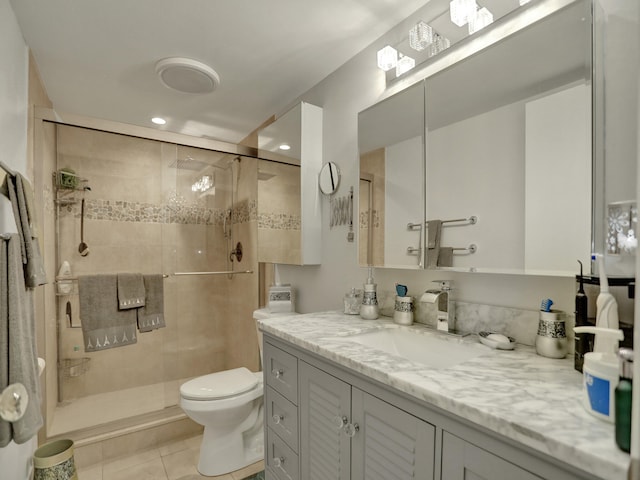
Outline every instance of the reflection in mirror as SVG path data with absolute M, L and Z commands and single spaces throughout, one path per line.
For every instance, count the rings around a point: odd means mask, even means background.
M 336 192 L 339 185 L 340 179 L 340 171 L 337 165 L 333 162 L 328 162 L 322 166 L 319 176 L 319 186 L 322 193 L 326 195 L 330 195 Z
M 472 243 L 478 244 L 478 253 L 454 255 L 453 267 L 462 270 L 495 271 L 573 275 L 577 259 L 589 264 L 591 242 L 591 116 L 590 37 L 591 27 L 589 2 L 585 0 L 557 12 L 531 26 L 427 79 L 426 86 L 427 148 L 426 219 L 443 219 L 477 215 L 479 223 L 471 228 L 442 227 L 441 246 L 459 247 Z
M 358 119 L 358 140 L 360 156 L 359 209 L 359 264 L 403 268 L 418 268 L 421 264 L 421 230 L 406 227 L 410 224 L 422 224 L 424 220 L 423 188 L 424 184 L 424 85 L 420 82 L 360 113 Z M 407 248 L 413 249 L 409 255 Z
M 320 264 L 322 256 L 321 238 L 321 211 L 318 207 L 320 195 L 318 178 L 322 164 L 322 108 L 301 101 L 296 105 L 258 132 L 258 154 L 261 160 L 259 166 L 258 199 L 259 208 L 258 217 L 258 258 L 259 262 L 304 265 Z

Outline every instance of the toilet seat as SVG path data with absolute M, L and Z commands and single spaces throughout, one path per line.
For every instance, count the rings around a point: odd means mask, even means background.
M 222 399 L 237 396 L 254 389 L 259 382 L 259 377 L 244 367 L 238 368 L 206 375 L 190 380 L 180 386 L 180 391 L 181 397 L 185 399 L 202 401 Z

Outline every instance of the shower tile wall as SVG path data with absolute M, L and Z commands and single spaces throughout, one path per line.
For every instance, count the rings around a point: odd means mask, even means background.
M 260 262 L 269 263 L 301 264 L 301 204 L 300 199 L 301 193 L 300 166 L 289 165 L 263 160 L 259 160 L 258 187 L 258 257 Z
M 59 259 L 69 261 L 74 275 L 123 272 L 170 273 L 177 271 L 210 271 L 227 269 L 227 245 L 223 233 L 224 214 L 229 205 L 231 178 L 230 171 L 216 171 L 216 194 L 199 197 L 191 191 L 191 185 L 200 172 L 168 166 L 176 160 L 190 157 L 210 164 L 220 160 L 221 153 L 68 126 L 58 126 L 58 167 L 70 167 L 88 181 L 91 191 L 86 192 L 85 242 L 89 245 L 90 254 L 82 258 L 78 252 L 80 237 L 79 202 L 61 208 L 59 226 Z M 81 328 L 69 328 L 65 320 L 60 323 L 60 354 L 62 358 L 91 357 L 88 374 L 64 379 L 62 386 L 62 400 L 154 383 L 169 382 L 166 404 L 175 403 L 179 380 L 227 368 L 228 332 L 227 323 L 235 317 L 234 307 L 226 276 L 170 276 L 164 283 L 166 328 L 139 334 L 137 344 L 88 354 L 84 352 Z M 64 320 L 66 302 L 71 301 L 73 315 L 78 315 L 78 296 L 58 297 L 59 318 Z M 257 304 L 257 287 L 240 301 L 248 310 Z M 252 354 L 247 358 L 233 361 L 251 366 L 255 362 Z

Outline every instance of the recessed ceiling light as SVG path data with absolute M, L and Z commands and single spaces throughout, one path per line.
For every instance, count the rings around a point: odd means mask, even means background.
M 158 117 L 154 117 L 150 120 L 155 124 L 159 125 L 163 125 L 166 124 L 166 120 L 164 118 Z
M 214 91 L 220 83 L 220 78 L 216 71 L 207 65 L 201 62 L 192 59 L 180 57 L 172 57 L 163 59 L 157 62 L 155 68 L 156 72 L 159 76 L 162 83 L 169 88 L 176 90 L 183 93 L 198 94 L 206 94 Z
M 289 150 L 291 149 L 290 145 L 286 144 L 281 144 L 279 147 L 280 150 Z

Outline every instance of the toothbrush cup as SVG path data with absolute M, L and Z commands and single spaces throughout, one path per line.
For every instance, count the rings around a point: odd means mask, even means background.
M 541 311 L 535 345 L 537 354 L 543 356 L 550 358 L 564 358 L 568 352 L 568 344 L 566 334 L 565 321 L 561 311 L 552 310 L 548 312 Z
M 401 325 L 411 325 L 413 322 L 414 298 L 410 296 L 396 296 L 395 300 L 395 304 L 393 318 L 394 322 Z

